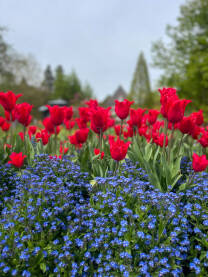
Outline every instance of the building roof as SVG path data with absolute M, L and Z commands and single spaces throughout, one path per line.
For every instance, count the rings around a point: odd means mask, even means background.
M 56 100 L 52 100 L 48 101 L 48 105 L 67 105 L 68 104 L 67 101 L 66 101 L 62 99 L 54 99 Z
M 126 92 L 121 85 L 115 90 L 116 91 L 112 94 L 114 95 L 111 95 L 107 96 L 105 100 L 104 101 L 104 105 L 107 106 L 114 106 L 114 102 L 116 99 L 120 101 L 124 100 L 127 96 L 127 93 Z

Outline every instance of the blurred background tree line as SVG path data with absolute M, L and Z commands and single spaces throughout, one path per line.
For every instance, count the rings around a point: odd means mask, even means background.
M 176 26 L 167 26 L 166 33 L 169 42 L 165 44 L 161 39 L 152 44 L 153 66 L 161 70 L 162 74 L 158 82 L 157 87 L 173 87 L 177 88 L 179 96 L 193 100 L 191 109 L 202 109 L 208 114 L 208 0 L 188 0 L 180 8 L 180 12 Z M 42 76 L 39 76 L 41 71 L 39 66 L 34 57 L 30 55 L 26 57 L 16 52 L 4 39 L 4 29 L 0 27 L 0 90 L 5 91 L 12 90 L 17 93 L 23 93 L 22 101 L 28 101 L 34 105 L 33 114 L 38 115 L 37 110 L 39 106 L 46 104 L 48 100 L 60 98 L 66 100 L 71 105 L 78 105 L 85 100 L 95 96 L 91 87 L 87 82 L 84 86 L 74 70 L 69 74 L 65 73 L 63 68 L 60 64 L 53 71 L 50 65 L 47 66 Z M 138 59 L 129 92 L 126 93 L 126 97 L 135 101 L 137 105 L 150 108 L 159 108 L 159 93 L 151 89 L 147 63 L 143 53 L 141 52 Z
M 63 68 L 60 64 L 53 72 L 50 65 L 47 66 L 42 77 L 40 73 L 41 71 L 39 64 L 32 55 L 24 56 L 18 53 L 12 46 L 8 44 L 4 38 L 4 36 L 6 29 L 0 26 L 0 91 L 7 91 L 11 90 L 16 93 L 22 93 L 23 95 L 18 102 L 28 102 L 34 105 L 33 111 L 32 112 L 35 117 L 39 118 L 41 115 L 38 111 L 39 107 L 46 104 L 49 100 L 61 98 L 67 101 L 69 105 L 79 105 L 82 101 L 93 97 L 93 91 L 89 83 L 82 84 L 82 83 L 75 71 L 73 71 L 69 74 L 65 73 Z

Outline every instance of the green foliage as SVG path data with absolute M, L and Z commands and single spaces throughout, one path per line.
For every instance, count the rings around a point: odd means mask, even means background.
M 85 99 L 89 99 L 93 96 L 93 92 L 92 89 L 88 83 L 85 84 L 85 86 L 82 86 L 81 82 L 75 71 L 73 71 L 68 75 L 64 74 L 64 72 L 62 66 L 58 66 L 56 70 L 56 74 L 54 84 L 54 92 L 52 96 L 52 98 L 56 99 L 57 98 L 61 98 L 67 101 L 71 104 L 76 104 Z
M 147 97 L 149 96 L 151 90 L 150 85 L 148 70 L 146 61 L 144 57 L 143 53 L 140 53 L 138 61 L 134 75 L 131 85 L 131 87 L 129 96 L 133 101 L 134 99 L 135 103 L 141 105 L 139 106 L 144 105 L 145 102 Z
M 155 66 L 163 70 L 163 73 L 160 79 L 160 84 L 168 86 L 175 86 L 179 91 L 180 96 L 192 99 L 195 107 L 207 110 L 208 98 L 207 99 L 208 83 L 208 39 L 207 41 L 208 33 L 208 0 L 192 0 L 181 6 L 180 15 L 178 18 L 178 25 L 174 27 L 172 26 L 167 26 L 166 31 L 171 43 L 166 45 L 160 40 L 153 44 L 153 57 Z

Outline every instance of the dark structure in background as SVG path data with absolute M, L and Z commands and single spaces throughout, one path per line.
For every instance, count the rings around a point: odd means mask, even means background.
M 55 99 L 57 100 L 52 100 L 48 101 L 48 103 L 47 104 L 51 106 L 53 106 L 57 105 L 63 107 L 63 106 L 67 106 L 68 104 L 68 102 L 62 99 Z M 49 117 L 49 112 L 48 108 L 44 105 L 38 108 L 39 112 L 41 112 L 43 118 L 47 117 L 48 115 Z
M 112 106 L 112 108 L 115 104 L 115 102 L 114 102 L 116 99 L 120 101 L 123 101 L 128 96 L 126 92 L 121 85 L 116 89 L 116 90 L 113 95 L 111 95 L 107 96 L 105 100 L 103 102 L 103 106 L 110 107 L 108 106 Z

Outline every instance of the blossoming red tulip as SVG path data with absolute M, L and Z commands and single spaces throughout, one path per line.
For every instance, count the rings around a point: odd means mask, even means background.
M 204 132 L 202 136 L 198 141 L 204 148 L 208 147 L 208 131 L 204 131 Z
M 169 106 L 174 102 L 179 99 L 176 93 L 176 89 L 172 88 L 162 88 L 164 89 L 159 89 L 159 91 L 161 95 L 160 99 L 161 107 L 161 113 L 166 119 L 168 115 Z
M 50 134 L 54 134 L 55 133 L 55 129 L 53 124 L 51 120 L 51 117 L 47 117 L 42 121 L 44 122 L 42 122 L 45 128 Z
M 90 99 L 90 100 L 85 102 L 86 105 L 91 109 L 96 109 L 98 106 L 98 102 L 95 98 L 95 101 L 94 99 Z
M 18 99 L 18 98 L 22 96 L 22 94 L 18 94 L 16 95 L 11 91 L 9 91 L 5 93 L 4 92 L 0 92 L 0 103 L 3 107 L 5 110 L 6 111 L 10 113 L 15 107 L 16 106 L 16 102 Z
M 10 123 L 5 120 L 1 127 L 2 130 L 6 132 L 10 129 L 11 125 Z
M 84 128 L 84 129 L 77 130 L 75 133 L 76 139 L 78 143 L 78 144 L 82 144 L 85 143 L 88 137 L 89 130 L 88 128 Z
M 100 150 L 101 149 L 96 149 L 95 147 L 94 152 L 95 153 L 93 154 L 98 155 L 100 154 L 100 158 L 103 159 L 104 155 L 104 154 L 103 150 L 101 153 Z
M 160 113 L 158 110 L 151 109 L 153 110 L 149 110 L 148 113 L 147 118 L 149 123 L 152 125 L 156 122 L 157 118 Z
M 109 113 L 110 108 L 104 109 L 106 108 L 99 107 L 95 110 L 92 110 L 91 113 L 91 128 L 95 133 L 100 134 L 101 132 L 103 133 L 106 129 L 107 131 L 108 125 L 108 120 L 110 119 L 109 116 L 110 116 Z
M 24 156 L 22 152 L 18 153 L 12 152 L 10 156 L 9 155 L 10 161 L 8 161 L 8 164 L 11 164 L 18 168 L 21 168 L 23 166 L 24 160 L 26 157 L 26 156 L 25 154 Z
M 201 110 L 197 111 L 199 112 L 195 112 L 190 115 L 193 119 L 195 121 L 196 125 L 201 126 L 203 124 L 204 120 L 203 115 L 203 111 Z
M 86 123 L 90 121 L 90 109 L 87 107 L 79 107 L 78 109 L 79 111 L 80 119 Z
M 135 127 L 137 126 L 139 128 L 141 126 L 142 120 L 143 115 L 146 110 L 147 109 L 143 109 L 140 108 L 136 109 L 130 109 L 130 120 L 127 122 L 130 126 Z
M 179 122 L 183 119 L 185 110 L 187 104 L 191 102 L 192 101 L 188 100 L 184 99 L 185 100 L 177 100 L 169 104 L 169 107 L 167 111 L 167 117 L 168 121 L 174 124 Z
M 183 117 L 183 118 L 180 122 L 178 126 L 179 130 L 184 134 L 189 134 L 191 135 L 193 129 L 195 124 L 193 118 L 190 116 L 186 117 Z
M 41 138 L 43 145 L 49 144 L 48 143 L 50 136 L 50 134 L 48 134 L 47 130 L 43 129 L 45 130 L 42 130 L 36 134 L 36 137 L 37 141 L 40 141 Z
M 75 147 L 80 148 L 82 147 L 82 144 L 78 143 L 77 139 L 75 134 L 73 135 L 68 137 L 71 144 L 73 144 Z
M 129 114 L 130 107 L 134 102 L 135 101 L 130 101 L 126 99 L 123 100 L 125 101 L 121 101 L 121 102 L 117 100 L 115 100 L 115 112 L 120 119 L 123 120 L 127 118 Z
M 35 126 L 31 125 L 30 127 L 29 125 L 29 131 L 27 131 L 33 135 L 35 134 L 37 130 L 37 126 Z
M 64 111 L 65 119 L 67 120 L 71 120 L 71 119 L 73 115 L 73 107 L 64 107 Z
M 46 105 L 48 107 L 50 114 L 52 124 L 55 126 L 61 125 L 63 123 L 65 114 L 65 107 L 61 107 L 57 105 L 52 106 Z
M 206 155 L 199 156 L 195 153 L 193 153 L 193 158 L 192 165 L 193 169 L 195 172 L 199 172 L 203 171 L 207 168 L 208 164 L 208 160 L 206 159 Z
M 17 105 L 16 104 L 15 112 L 15 116 L 18 121 L 23 125 L 26 127 L 30 124 L 32 118 L 30 114 L 33 107 L 33 106 L 27 103 L 22 103 Z
M 112 158 L 117 161 L 123 160 L 126 156 L 128 149 L 129 146 L 131 142 L 125 142 L 119 139 L 119 136 L 116 141 L 113 140 L 109 140 L 110 146 L 110 153 Z

